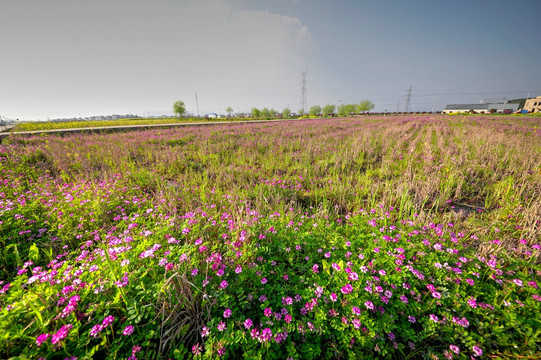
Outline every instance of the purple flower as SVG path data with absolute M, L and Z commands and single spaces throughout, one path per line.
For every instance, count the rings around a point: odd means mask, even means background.
M 52 335 L 51 343 L 54 345 L 58 343 L 64 339 L 69 333 L 73 326 L 70 324 L 66 324 L 68 325 L 63 325 L 57 332 L 56 334 Z
M 260 341 L 262 342 L 266 342 L 273 338 L 272 337 L 272 332 L 270 328 L 266 328 L 264 329 L 263 329 L 260 335 Z
M 349 272 L 348 279 L 350 281 L 357 281 L 358 279 L 358 274 L 355 272 L 351 272 L 350 274 Z
M 294 300 L 290 297 L 283 297 L 282 299 L 282 303 L 285 305 L 292 305 L 293 301 Z
M 476 346 L 473 346 L 472 349 L 474 353 L 474 354 L 475 357 L 479 357 L 483 355 L 483 351 L 480 347 Z
M 458 346 L 454 345 L 450 345 L 449 347 L 451 351 L 452 351 L 456 354 L 458 355 L 460 352 L 460 350 Z
M 353 288 L 351 284 L 346 284 L 345 286 L 341 288 L 341 292 L 346 295 L 351 293 L 353 290 Z
M 416 323 L 416 318 L 412 316 L 408 316 L 408 321 L 412 323 Z
M 261 283 L 264 284 L 268 283 L 267 282 L 267 280 L 265 277 L 261 279 Z
M 441 298 L 441 294 L 438 292 L 434 291 L 433 293 L 432 291 L 432 296 L 437 299 L 440 299 Z
M 122 333 L 122 335 L 127 336 L 131 335 L 133 333 L 134 329 L 135 328 L 131 325 L 129 325 L 125 327 Z
M 36 343 L 39 348 L 43 343 L 44 342 L 50 337 L 50 334 L 46 333 L 44 333 L 40 335 L 36 338 Z
M 331 298 L 329 299 L 333 302 L 336 302 L 337 301 L 337 297 L 336 293 L 331 293 L 329 297 Z
M 229 318 L 232 314 L 232 312 L 228 307 L 224 312 L 223 314 L 224 318 Z
M 93 337 L 98 337 L 99 333 L 102 331 L 103 327 L 101 324 L 97 324 L 93 326 L 90 331 L 90 336 Z
M 246 329 L 250 329 L 253 325 L 253 323 L 251 319 L 246 319 L 244 322 L 244 326 Z
M 193 355 L 197 356 L 198 355 L 201 353 L 202 349 L 202 348 L 198 342 L 196 345 L 193 345 L 192 350 Z
M 210 334 L 210 330 L 206 327 L 203 327 L 202 329 L 201 336 L 204 337 L 208 336 Z
M 366 301 L 364 304 L 366 308 L 368 308 L 370 310 L 374 310 L 374 308 L 375 308 L 373 303 L 370 301 Z
M 228 282 L 225 280 L 223 280 L 220 285 L 220 289 L 226 289 L 228 286 Z
M 115 317 L 113 316 L 109 316 L 105 317 L 102 323 L 102 324 L 104 328 L 108 326 L 114 322 L 115 321 Z
M 264 314 L 266 317 L 270 317 L 272 314 L 272 309 L 270 308 L 265 308 L 264 310 Z

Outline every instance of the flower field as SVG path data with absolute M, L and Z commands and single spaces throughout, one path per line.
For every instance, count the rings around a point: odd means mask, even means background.
M 73 134 L 66 136 L 9 137 L 0 144 L 0 359 L 196 359 L 231 358 L 262 359 L 535 359 L 541 357 L 541 123 L 540 117 L 440 116 L 396 116 L 223 125 L 104 134 Z

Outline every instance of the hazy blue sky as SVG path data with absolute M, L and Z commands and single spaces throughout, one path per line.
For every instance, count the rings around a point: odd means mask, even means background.
M 430 110 L 436 93 L 436 109 L 440 110 L 448 103 L 475 103 L 482 99 L 503 97 L 512 98 L 541 95 L 541 0 L 500 1 L 496 0 L 350 0 L 0 0 L 0 115 L 7 118 L 40 119 L 119 113 L 149 114 L 170 113 L 173 101 L 183 99 L 189 112 L 197 113 L 194 92 L 198 93 L 200 114 L 212 112 L 224 113 L 228 105 L 236 111 L 249 111 L 251 107 L 272 107 L 280 111 L 287 106 L 297 112 L 300 104 L 300 71 L 307 70 L 307 106 L 356 102 L 367 98 L 376 104 L 375 111 L 396 111 L 398 101 L 402 110 L 407 89 L 412 86 L 411 110 Z

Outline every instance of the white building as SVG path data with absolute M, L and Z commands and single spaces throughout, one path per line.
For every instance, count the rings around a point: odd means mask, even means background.
M 482 100 L 477 104 L 448 104 L 442 112 L 446 114 L 455 113 L 476 113 L 480 114 L 496 112 L 497 113 L 513 113 L 518 110 L 519 104 L 517 103 L 509 103 L 507 99 L 498 99 L 496 100 L 492 100 L 486 101 Z

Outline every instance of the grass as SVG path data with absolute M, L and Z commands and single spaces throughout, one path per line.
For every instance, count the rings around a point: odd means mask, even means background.
M 0 197 L 1 244 L 0 269 L 0 352 L 1 356 L 104 358 L 241 357 L 344 358 L 348 357 L 443 358 L 478 356 L 479 351 L 496 358 L 539 356 L 540 325 L 532 315 L 539 311 L 539 248 L 541 208 L 541 119 L 532 117 L 420 116 L 375 116 L 359 118 L 223 125 L 102 134 L 43 135 L 30 137 L 11 136 L 0 145 L 1 182 Z M 384 309 L 384 313 L 372 312 L 370 302 Z M 303 299 L 285 306 L 297 293 Z M 254 327 L 243 325 L 249 318 Z M 403 290 L 406 282 L 413 292 Z M 284 324 L 286 314 L 293 316 Z
M 194 118 L 127 118 L 129 119 L 109 120 L 68 121 L 60 122 L 45 121 L 25 122 L 19 123 L 12 129 L 9 131 L 16 133 L 16 132 L 37 131 L 57 130 L 83 128 L 100 127 L 130 126 L 141 125 L 154 125 L 177 124 L 194 123 L 217 122 L 242 121 L 251 120 L 244 118 L 220 118 L 216 119 Z

